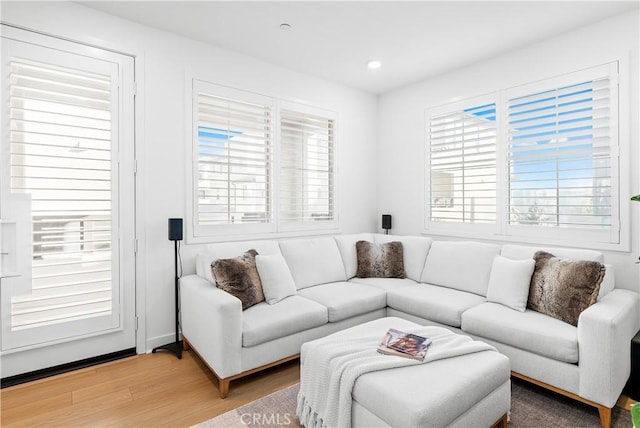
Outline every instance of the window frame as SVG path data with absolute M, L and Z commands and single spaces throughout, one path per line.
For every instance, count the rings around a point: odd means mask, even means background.
M 274 181 L 277 187 L 274 193 L 274 205 L 276 213 L 276 221 L 279 232 L 328 231 L 332 231 L 338 228 L 337 193 L 337 168 L 336 139 L 337 116 L 334 112 L 294 102 L 283 100 L 278 101 L 277 145 L 276 154 L 276 173 L 278 176 Z M 333 214 L 332 219 L 320 222 L 301 221 L 295 222 L 282 222 L 280 214 L 280 170 L 282 149 L 281 140 L 282 133 L 281 128 L 282 124 L 281 115 L 281 110 L 289 110 L 304 114 L 320 116 L 328 120 L 332 121 L 333 135 L 331 152 L 333 152 L 331 171 L 331 175 L 332 189 L 328 189 L 332 194 Z
M 271 207 L 271 220 L 264 223 L 224 224 L 216 225 L 201 225 L 198 220 L 199 206 L 198 166 L 199 162 L 198 151 L 198 117 L 197 112 L 198 94 L 207 92 L 214 96 L 245 102 L 269 106 L 273 114 L 276 103 L 272 98 L 250 92 L 213 84 L 201 80 L 193 79 L 191 91 L 192 95 L 191 124 L 190 152 L 189 157 L 191 166 L 190 170 L 191 184 L 187 190 L 191 197 L 188 206 L 191 210 L 189 217 L 193 237 L 202 237 L 215 236 L 226 237 L 234 235 L 245 235 L 266 234 L 275 232 L 273 205 Z M 273 195 L 273 181 L 270 182 L 268 191 L 269 195 Z M 271 176 L 274 166 L 272 162 L 266 173 Z M 271 127 L 275 128 L 275 119 L 272 113 Z M 269 150 L 273 150 L 273 141 L 276 139 L 272 137 Z
M 533 82 L 508 87 L 477 97 L 461 99 L 424 110 L 425 151 L 424 162 L 425 186 L 422 193 L 424 199 L 423 234 L 515 242 L 566 245 L 609 250 L 630 251 L 630 236 L 621 232 L 630 228 L 629 204 L 626 196 L 629 190 L 629 152 L 628 115 L 621 106 L 628 106 L 628 97 L 625 91 L 628 86 L 626 72 L 628 63 L 624 56 L 616 56 L 600 63 L 599 65 L 587 67 Z M 552 86 L 550 82 L 560 82 L 575 83 L 607 66 L 610 71 L 611 86 L 612 90 L 610 119 L 612 126 L 610 141 L 612 193 L 611 227 L 605 231 L 590 231 L 578 228 L 541 227 L 509 224 L 509 165 L 507 157 L 505 116 L 508 97 L 520 90 L 522 94 L 531 93 L 531 88 L 537 87 L 541 89 Z M 497 155 L 497 224 L 493 227 L 461 223 L 441 224 L 430 221 L 430 202 L 429 161 L 428 154 L 430 150 L 428 132 L 429 118 L 436 112 L 443 112 L 461 103 L 477 106 L 481 102 L 496 102 L 496 119 L 498 140 Z
M 427 233 L 436 233 L 450 235 L 461 234 L 464 236 L 473 235 L 482 236 L 490 234 L 495 231 L 496 227 L 502 216 L 500 200 L 501 196 L 500 192 L 496 191 L 496 223 L 442 222 L 431 220 L 432 213 L 431 210 L 431 173 L 430 168 L 431 162 L 431 158 L 429 126 L 431 117 L 465 109 L 471 107 L 481 106 L 487 104 L 496 104 L 496 153 L 499 158 L 501 148 L 500 148 L 498 132 L 500 116 L 497 110 L 498 104 L 492 94 L 489 94 L 458 101 L 425 110 L 425 124 L 424 128 L 426 133 L 425 144 L 424 164 L 426 167 L 424 171 L 424 183 L 425 187 L 423 192 L 424 222 L 424 231 Z M 496 183 L 501 175 L 498 163 L 496 163 Z
M 132 283 L 134 275 L 135 246 L 133 230 L 134 223 L 134 185 L 135 157 L 133 112 L 135 108 L 134 97 L 134 58 L 127 54 L 91 47 L 86 45 L 32 32 L 2 24 L 2 40 L 23 45 L 24 52 L 48 51 L 44 57 L 30 59 L 41 62 L 41 58 L 69 57 L 73 55 L 73 60 L 60 63 L 53 61 L 54 67 L 71 68 L 71 64 L 91 62 L 104 62 L 111 70 L 111 141 L 110 145 L 111 215 L 111 255 L 112 307 L 111 320 L 105 323 L 97 319 L 87 319 L 71 321 L 66 326 L 62 323 L 21 330 L 21 338 L 12 333 L 3 335 L 3 353 L 10 354 L 42 348 L 50 345 L 67 343 L 69 349 L 82 345 L 73 343 L 89 338 L 102 337 L 102 346 L 122 348 L 122 343 L 135 345 L 135 332 L 132 328 L 135 289 L 124 285 Z M 10 272 L 15 287 L 3 288 L 2 301 L 11 303 L 11 295 L 26 293 L 31 291 L 31 261 L 23 261 L 17 266 L 20 272 Z M 24 227 L 23 218 L 30 218 L 31 201 L 15 193 L 11 198 L 22 205 L 12 210 L 19 220 L 2 221 L 13 226 L 27 237 L 33 234 L 32 226 Z M 10 195 L 10 178 L 0 177 L 1 194 Z M 19 254 L 24 255 L 25 247 L 30 248 L 26 255 L 29 259 L 32 245 L 30 238 L 28 244 L 17 242 Z M 9 49 L 3 49 L 3 67 L 8 66 Z M 9 326 L 10 309 L 3 312 L 3 324 Z M 0 109 L 8 124 L 9 109 L 3 105 Z M 2 158 L 2 170 L 10 171 L 8 159 Z M 9 126 L 3 132 L 3 139 L 9 140 Z M 65 330 L 56 334 L 55 329 Z
M 189 125 L 185 137 L 188 142 L 185 146 L 185 158 L 188 163 L 186 170 L 186 205 L 187 219 L 185 227 L 187 243 L 208 243 L 235 240 L 266 239 L 339 233 L 338 180 L 338 150 L 337 113 L 328 109 L 324 109 L 281 97 L 238 88 L 234 86 L 211 82 L 205 78 L 186 72 L 185 87 L 186 121 Z M 198 172 L 197 131 L 198 127 L 197 100 L 198 90 L 204 88 L 213 95 L 247 102 L 268 100 L 272 108 L 272 126 L 270 182 L 269 194 L 271 210 L 271 221 L 266 223 L 211 225 L 199 225 L 198 220 Z M 281 128 L 280 109 L 287 109 L 299 112 L 324 116 L 333 121 L 333 208 L 334 215 L 333 220 L 320 222 L 292 222 L 284 225 L 280 220 L 279 179 Z
M 610 228 L 603 230 L 574 227 L 561 228 L 547 227 L 540 227 L 512 224 L 508 220 L 505 225 L 505 231 L 507 235 L 518 236 L 529 238 L 537 237 L 547 239 L 553 239 L 560 235 L 565 239 L 575 242 L 583 241 L 596 243 L 613 244 L 619 244 L 620 216 L 619 212 L 621 203 L 620 186 L 620 173 L 619 169 L 620 161 L 618 156 L 620 143 L 618 136 L 618 129 L 620 125 L 618 119 L 618 91 L 612 90 L 610 96 L 610 104 L 609 123 L 612 124 L 609 145 L 610 159 L 611 199 Z M 574 84 L 578 81 L 584 81 L 592 79 L 594 75 L 609 73 L 612 88 L 616 85 L 618 70 L 618 63 L 609 63 L 538 82 L 523 85 L 505 90 L 506 99 L 547 89 L 551 86 L 560 87 Z M 505 115 L 507 111 L 506 102 L 502 107 Z M 507 160 L 507 175 L 509 175 Z

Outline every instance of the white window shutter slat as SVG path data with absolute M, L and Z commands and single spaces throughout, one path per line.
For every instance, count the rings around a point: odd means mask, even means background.
M 16 331 L 102 316 L 112 312 L 112 243 L 111 92 L 111 76 L 91 73 L 15 57 L 10 59 L 9 109 L 11 193 L 30 193 L 32 202 L 33 248 L 32 294 L 12 297 L 11 326 Z
M 200 226 L 207 226 L 258 223 L 267 223 L 271 221 L 270 186 L 272 131 L 272 107 L 266 103 L 262 104 L 242 100 L 242 93 L 238 90 L 238 99 L 232 99 L 204 93 L 197 93 L 197 192 L 198 196 L 197 211 L 197 220 Z
M 283 108 L 280 112 L 281 122 L 281 134 L 279 180 L 279 211 L 280 221 L 284 223 L 296 223 L 330 221 L 335 219 L 334 200 L 334 120 L 323 116 Z
M 612 200 L 610 118 L 610 76 L 604 75 L 588 80 L 555 87 L 550 82 L 547 90 L 509 98 L 505 107 L 505 114 L 507 118 L 506 143 L 508 153 L 509 183 L 509 224 L 565 228 L 606 229 L 611 227 Z
M 494 103 L 471 107 L 457 108 L 430 116 L 427 129 L 428 145 L 428 170 L 430 175 L 429 222 L 496 223 L 496 107 Z

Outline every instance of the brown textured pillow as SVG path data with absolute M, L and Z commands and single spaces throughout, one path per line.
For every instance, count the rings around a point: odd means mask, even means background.
M 559 319 L 572 325 L 577 326 L 579 314 L 596 302 L 605 271 L 605 267 L 601 263 L 593 261 L 577 261 L 560 259 L 549 253 L 540 251 L 534 254 L 535 268 L 530 285 L 528 307 L 536 311 Z
M 389 242 L 379 245 L 366 241 L 356 241 L 357 261 L 357 268 L 356 277 L 363 278 L 375 277 L 388 278 L 406 278 L 403 259 L 403 247 L 402 243 L 397 241 Z
M 213 275 L 216 281 L 217 287 L 227 292 L 240 299 L 242 303 L 242 309 L 244 310 L 252 306 L 265 300 L 261 283 L 256 266 L 255 257 L 258 254 L 256 250 L 250 249 L 241 256 L 235 258 L 215 260 L 211 265 Z

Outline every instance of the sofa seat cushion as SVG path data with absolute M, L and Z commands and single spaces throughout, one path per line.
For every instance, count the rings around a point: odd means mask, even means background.
M 355 277 L 348 282 L 350 282 L 368 285 L 388 291 L 394 289 L 411 285 L 415 285 L 418 283 L 412 279 L 406 278 L 402 279 L 394 278 L 359 278 Z
M 417 284 L 390 290 L 387 294 L 387 303 L 389 307 L 407 313 L 454 327 L 460 327 L 462 313 L 469 309 L 486 301 L 484 297 L 475 294 L 444 287 L 428 284 Z
M 329 322 L 335 322 L 386 307 L 386 292 L 381 289 L 367 285 L 350 282 L 336 282 L 334 283 L 324 284 L 299 290 L 298 295 L 314 301 L 322 305 L 328 309 L 328 316 Z
M 298 296 L 290 296 L 275 304 L 270 305 L 263 302 L 245 310 L 242 315 L 242 343 L 245 348 L 253 346 L 326 324 L 328 320 L 327 308 L 317 302 Z
M 569 363 L 578 363 L 578 351 L 577 328 L 554 318 L 528 309 L 523 313 L 499 304 L 488 302 L 470 309 L 462 314 L 462 330 L 471 334 L 476 335 L 557 360 Z

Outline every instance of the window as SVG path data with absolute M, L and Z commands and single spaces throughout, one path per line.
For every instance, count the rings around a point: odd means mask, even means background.
M 302 106 L 297 110 L 283 108 L 280 112 L 281 136 L 279 174 L 280 180 L 279 197 L 280 219 L 283 224 L 302 224 L 310 222 L 329 222 L 334 220 L 334 154 L 333 150 L 334 132 L 334 120 L 321 115 L 301 112 Z M 289 107 L 296 107 L 290 103 Z
M 218 96 L 200 90 L 196 95 L 197 109 L 196 151 L 197 167 L 197 223 L 201 226 L 266 223 L 271 222 L 270 186 L 272 131 L 272 103 L 268 98 L 246 96 L 241 100 Z
M 460 230 L 476 232 L 480 236 L 487 233 L 534 239 L 538 237 L 609 243 L 619 243 L 619 223 L 617 123 L 617 62 L 505 90 L 480 98 L 462 101 L 427 110 L 427 192 L 428 196 L 426 226 L 430 232 Z
M 609 230 L 612 226 L 612 185 L 615 180 L 612 175 L 611 100 L 612 89 L 608 70 L 604 69 L 599 73 L 585 76 L 585 80 L 580 81 L 578 75 L 570 79 L 562 78 L 555 82 L 545 82 L 541 91 L 535 88 L 519 88 L 507 92 L 508 99 L 505 107 L 506 121 L 506 140 L 509 174 L 509 224 L 559 228 L 579 228 L 585 231 Z
M 335 119 L 331 113 L 307 106 L 196 80 L 193 80 L 193 217 L 193 237 L 258 235 L 305 230 L 321 230 L 335 227 L 334 127 Z
M 496 103 L 478 105 L 467 103 L 447 107 L 445 113 L 433 112 L 428 121 L 430 192 L 430 222 L 479 223 L 496 223 Z

